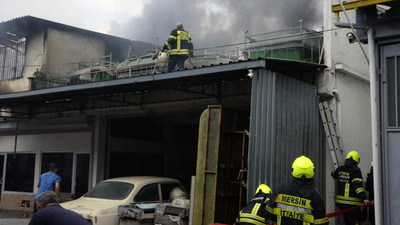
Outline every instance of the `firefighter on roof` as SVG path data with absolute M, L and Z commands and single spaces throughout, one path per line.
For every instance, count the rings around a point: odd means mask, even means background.
M 266 203 L 270 198 L 269 198 L 272 193 L 271 189 L 266 185 L 265 184 L 261 184 L 257 189 L 254 198 L 250 201 L 248 205 L 241 210 L 237 219 L 236 220 L 236 224 L 239 225 L 263 225 L 267 224 L 266 218 L 266 213 L 265 209 Z
M 318 191 L 314 187 L 314 183 L 313 179 L 314 175 L 314 166 L 311 160 L 304 156 L 300 156 L 292 163 L 292 180 L 279 186 L 278 187 L 267 205 L 267 214 L 269 219 L 276 221 L 278 225 L 295 224 L 295 225 L 314 224 L 328 224 L 329 222 L 325 214 L 326 213 L 324 201 Z
M 332 177 L 336 180 L 337 188 L 337 192 L 335 202 L 339 208 L 341 210 L 357 206 L 363 203 L 369 205 L 369 200 L 367 200 L 367 195 L 363 187 L 363 182 L 362 175 L 361 171 L 357 165 L 360 161 L 360 155 L 355 151 L 350 151 L 347 155 L 344 165 L 339 166 L 336 170 L 332 172 Z M 352 211 L 345 214 L 344 215 L 345 224 L 347 225 L 360 224 L 360 208 Z
M 174 71 L 176 64 L 180 70 L 184 69 L 184 61 L 190 57 L 193 57 L 193 44 L 191 39 L 191 35 L 183 29 L 183 26 L 181 22 L 176 23 L 176 29 L 172 30 L 168 39 L 165 43 L 163 47 L 163 51 L 167 51 L 169 55 L 168 64 L 168 71 Z

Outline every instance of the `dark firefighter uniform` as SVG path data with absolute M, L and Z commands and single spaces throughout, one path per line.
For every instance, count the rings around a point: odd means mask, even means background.
M 357 165 L 360 161 L 360 157 L 356 151 L 351 151 L 347 156 L 344 165 L 340 166 L 334 171 L 332 173 L 332 177 L 336 180 L 337 188 L 337 193 L 336 197 L 335 202 L 340 209 L 345 209 L 357 206 L 363 203 L 366 198 L 367 200 L 367 195 L 363 187 L 363 182 L 361 170 L 359 169 Z M 343 215 L 346 225 L 359 224 L 360 220 L 360 208 Z
M 326 216 L 324 201 L 319 192 L 314 187 L 313 177 L 314 175 L 314 167 L 312 161 L 304 156 L 300 156 L 294 162 L 292 168 L 292 173 L 293 177 L 292 180 L 279 186 L 271 197 L 271 199 L 266 206 L 268 219 L 276 221 L 278 225 L 283 224 L 303 225 L 310 224 L 328 224 L 329 222 Z
M 266 202 L 270 200 L 270 195 L 271 197 L 272 192 L 269 187 L 264 184 L 260 185 L 256 192 L 256 194 L 254 198 L 249 202 L 249 204 L 240 211 L 239 215 L 236 220 L 236 224 L 239 225 L 265 225 L 267 224 L 266 215 Z
M 169 57 L 168 64 L 168 71 L 171 71 L 175 69 L 175 65 L 178 65 L 179 69 L 184 69 L 184 63 L 186 59 L 193 56 L 193 45 L 190 34 L 184 30 L 182 24 L 178 23 L 176 29 L 172 30 L 168 39 L 164 44 L 163 51 L 168 50 Z

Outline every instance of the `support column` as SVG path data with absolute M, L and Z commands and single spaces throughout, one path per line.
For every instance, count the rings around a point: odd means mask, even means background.
M 107 118 L 106 116 L 96 115 L 95 118 L 93 136 L 93 166 L 92 187 L 93 187 L 99 182 L 103 180 L 104 180 L 105 175 L 106 153 L 107 125 Z

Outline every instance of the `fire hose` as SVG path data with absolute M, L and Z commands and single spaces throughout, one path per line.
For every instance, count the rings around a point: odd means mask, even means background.
M 370 203 L 368 205 L 364 203 L 361 204 L 357 206 L 350 208 L 342 210 L 341 210 L 334 212 L 326 214 L 326 217 L 330 218 L 331 217 L 335 217 L 352 211 L 356 210 L 356 209 L 361 207 L 364 206 L 372 206 L 374 205 L 374 201 L 370 201 Z

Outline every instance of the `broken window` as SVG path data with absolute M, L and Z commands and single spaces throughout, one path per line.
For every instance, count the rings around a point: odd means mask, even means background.
M 26 39 L 23 37 L 18 37 L 17 35 L 8 32 L 0 35 L 0 81 L 5 80 L 9 80 L 19 78 L 21 78 L 25 61 L 25 49 Z

